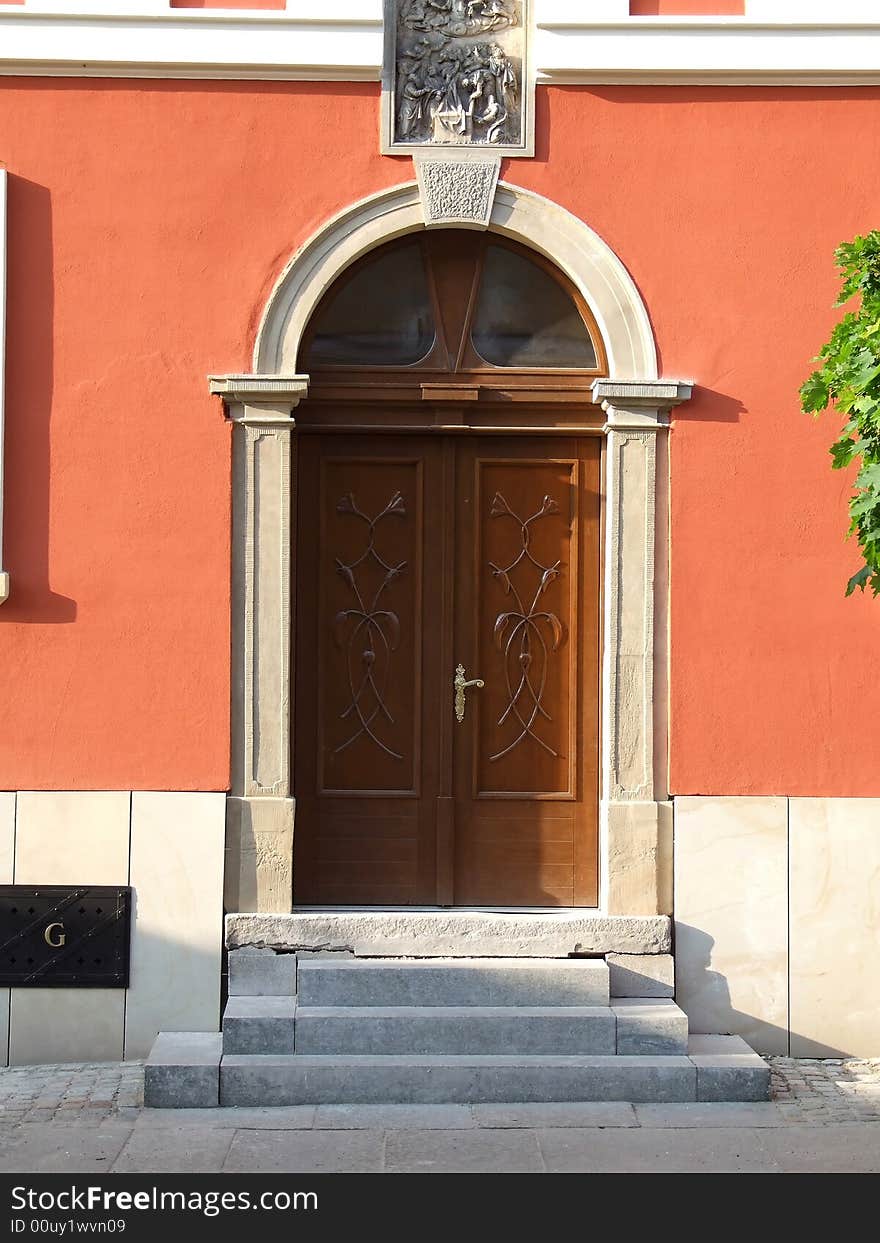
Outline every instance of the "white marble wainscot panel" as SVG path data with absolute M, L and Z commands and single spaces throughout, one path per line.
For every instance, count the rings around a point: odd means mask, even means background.
M 19 884 L 87 884 L 120 885 L 128 883 L 130 797 L 128 791 L 98 792 L 19 792 L 17 798 L 14 881 Z M 10 1064 L 120 1060 L 123 1054 L 125 994 L 123 989 L 15 989 L 11 990 L 10 1023 Z
M 795 798 L 790 801 L 790 953 L 791 1055 L 799 1057 L 880 1057 L 880 971 L 876 946 L 880 937 L 880 798 Z
M 675 799 L 675 944 L 677 1001 L 688 1014 L 692 1033 L 739 1034 L 760 1053 L 786 1053 L 788 1049 L 787 906 L 787 799 L 778 797 L 684 797 Z
M 0 792 L 0 883 L 9 884 L 13 883 L 14 867 L 15 816 L 16 798 L 15 792 Z M 0 989 L 0 1065 L 8 1064 L 10 989 Z
M 133 888 L 133 934 L 130 983 L 125 1020 L 125 1058 L 146 1057 L 158 1031 L 218 1031 L 219 1023 L 223 915 L 222 908 L 226 799 L 223 793 L 179 792 L 134 792 L 132 796 L 130 882 Z

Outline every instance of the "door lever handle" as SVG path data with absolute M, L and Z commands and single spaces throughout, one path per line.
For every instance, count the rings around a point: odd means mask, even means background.
M 485 684 L 482 678 L 466 679 L 464 666 L 460 663 L 456 668 L 454 680 L 454 706 L 456 718 L 459 723 L 464 722 L 466 700 L 465 691 L 469 687 L 483 688 Z

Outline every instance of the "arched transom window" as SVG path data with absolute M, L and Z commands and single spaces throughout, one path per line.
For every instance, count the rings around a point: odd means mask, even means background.
M 495 234 L 449 229 L 410 235 L 370 252 L 342 275 L 323 298 L 304 337 L 298 369 L 311 375 L 310 405 L 326 400 L 409 402 L 414 400 L 480 402 L 519 401 L 588 403 L 591 380 L 606 373 L 606 360 L 601 338 L 585 301 L 560 271 L 538 254 Z

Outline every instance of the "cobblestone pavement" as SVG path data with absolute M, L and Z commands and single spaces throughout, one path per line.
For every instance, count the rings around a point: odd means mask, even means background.
M 284 1108 L 161 1110 L 143 1109 L 143 1067 L 141 1063 L 0 1068 L 0 1172 L 133 1173 L 386 1171 L 399 1172 L 690 1171 L 823 1172 L 880 1170 L 880 1060 L 815 1061 L 771 1058 L 773 1100 L 764 1103 L 672 1104 L 583 1103 L 407 1106 L 293 1106 Z
M 771 1068 L 771 1094 L 782 1120 L 789 1124 L 814 1124 L 862 1121 L 880 1121 L 880 1059 L 812 1060 L 768 1057 Z
M 123 1063 L 49 1065 L 0 1069 L 0 1127 L 24 1121 L 71 1121 L 86 1117 L 100 1122 L 110 1116 L 135 1115 L 143 1103 L 143 1062 L 134 1061 Z

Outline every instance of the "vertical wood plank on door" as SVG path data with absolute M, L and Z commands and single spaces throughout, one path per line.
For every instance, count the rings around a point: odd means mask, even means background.
M 456 737 L 456 903 L 544 906 L 595 904 L 598 803 L 598 701 L 599 441 L 590 440 L 491 439 L 466 441 L 459 450 L 457 515 L 459 522 L 456 622 L 458 649 L 465 654 L 467 676 L 484 678 L 485 689 L 471 691 L 466 719 Z
M 297 903 L 383 904 L 403 905 L 436 901 L 436 802 L 439 776 L 436 684 L 423 670 L 438 667 L 441 548 L 439 444 L 423 438 L 303 437 L 300 448 L 297 697 L 297 717 L 294 744 L 297 801 L 294 893 Z

